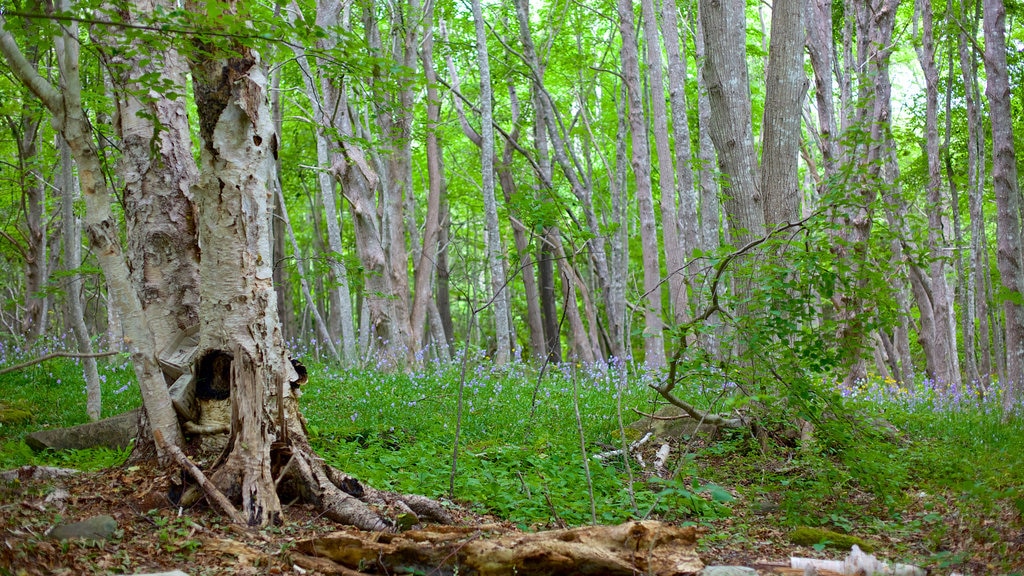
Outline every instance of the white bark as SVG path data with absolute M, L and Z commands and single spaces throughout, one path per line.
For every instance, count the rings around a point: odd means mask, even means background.
M 675 323 L 683 322 L 688 315 L 688 305 L 687 288 L 683 271 L 685 257 L 678 224 L 675 194 L 676 186 L 675 170 L 673 166 L 673 153 L 669 142 L 668 111 L 665 103 L 661 45 L 659 40 L 657 20 L 653 0 L 642 0 L 642 17 L 647 68 L 651 95 L 650 103 L 658 170 L 658 182 L 660 190 L 660 202 L 662 241 L 668 278 L 669 296 L 669 313 Z M 677 92 L 685 87 L 674 87 Z
M 78 167 L 80 187 L 86 203 L 85 228 L 92 250 L 107 280 L 110 302 L 116 309 L 124 327 L 125 344 L 131 356 L 145 407 L 149 415 L 151 429 L 161 431 L 168 443 L 181 445 L 181 434 L 162 371 L 157 363 L 154 337 L 147 325 L 140 300 L 131 282 L 128 268 L 120 242 L 118 225 L 112 212 L 110 194 L 93 139 L 93 131 L 81 102 L 81 81 L 79 76 L 77 26 L 70 23 L 55 41 L 58 52 L 59 89 L 40 76 L 24 57 L 10 33 L 5 30 L 0 31 L 0 47 L 12 71 L 43 103 L 52 114 L 54 127 L 62 134 L 68 143 Z M 6 24 L 0 16 L 0 30 Z
M 643 112 L 643 99 L 640 89 L 640 75 L 632 0 L 618 0 L 618 24 L 623 46 L 621 52 L 623 80 L 627 92 L 628 114 L 632 148 L 631 165 L 634 173 L 643 262 L 644 338 L 645 362 L 650 369 L 659 369 L 665 366 L 661 293 L 661 274 L 656 225 L 653 204 L 647 124 Z
M 508 307 L 504 294 L 506 282 L 504 266 L 505 260 L 501 245 L 501 239 L 498 223 L 494 176 L 494 137 L 491 82 L 486 32 L 480 0 L 473 0 L 472 5 L 476 34 L 477 61 L 479 68 L 481 92 L 481 164 L 486 236 L 487 240 L 487 253 L 490 269 L 492 306 L 494 311 L 496 346 L 494 358 L 495 364 L 502 365 L 508 362 L 511 348 Z
M 81 265 L 81 222 L 74 212 L 73 204 L 78 195 L 73 175 L 73 170 L 70 146 L 58 135 L 57 147 L 59 151 L 61 168 L 60 183 L 62 194 L 62 211 L 65 267 L 69 272 L 65 287 L 68 310 L 67 322 L 71 326 L 76 340 L 78 352 L 87 355 L 93 352 L 90 336 L 84 319 L 82 279 L 81 275 L 77 270 Z M 96 358 L 86 355 L 82 360 L 86 385 L 87 399 L 86 410 L 91 421 L 100 420 L 102 408 L 101 389 Z

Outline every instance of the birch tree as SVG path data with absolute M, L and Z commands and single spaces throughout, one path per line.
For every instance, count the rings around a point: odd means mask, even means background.
M 90 244 L 107 281 L 111 304 L 123 322 L 126 344 L 132 360 L 152 431 L 159 431 L 169 444 L 181 444 L 181 433 L 164 378 L 156 357 L 156 341 L 147 324 L 141 300 L 131 281 L 128 267 L 118 234 L 119 228 L 111 207 L 111 196 L 93 138 L 94 131 L 82 104 L 82 87 L 79 69 L 79 48 L 76 23 L 68 23 L 54 39 L 59 74 L 57 87 L 41 76 L 24 56 L 10 32 L 5 29 L 7 21 L 0 15 L 0 49 L 16 77 L 28 87 L 53 116 L 52 123 L 68 143 L 78 169 L 80 188 L 86 204 L 85 228 Z
M 632 147 L 631 165 L 635 181 L 643 262 L 644 338 L 645 362 L 650 369 L 659 369 L 665 366 L 661 293 L 661 273 L 656 224 L 653 203 L 650 167 L 650 153 L 640 85 L 640 73 L 633 8 L 631 0 L 619 0 L 617 4 L 619 29 L 622 40 L 621 50 L 623 81 L 627 94 L 630 140 Z

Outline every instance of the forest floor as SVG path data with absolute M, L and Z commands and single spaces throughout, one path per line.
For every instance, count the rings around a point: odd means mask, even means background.
M 167 476 L 154 477 L 151 470 L 123 466 L 47 481 L 28 480 L 0 483 L 0 574 L 126 574 L 180 570 L 191 576 L 225 574 L 316 574 L 294 566 L 289 552 L 298 541 L 332 532 L 338 527 L 305 505 L 288 506 L 284 524 L 257 532 L 228 524 L 214 510 L 202 505 L 183 512 L 166 505 Z M 965 517 L 955 506 L 955 497 L 934 499 L 951 504 L 946 508 L 929 507 L 927 519 L 942 530 L 908 532 L 905 536 L 875 535 L 871 537 L 878 559 L 898 559 L 909 552 L 933 549 L 939 537 L 946 552 L 926 567 L 933 574 L 1024 574 L 1024 533 L 1020 516 L 1013 508 L 980 516 Z M 704 532 L 697 551 L 705 565 L 754 566 L 788 561 L 791 556 L 843 559 L 844 552 L 791 545 L 771 503 L 734 503 L 730 517 L 702 523 Z M 109 539 L 97 541 L 77 540 L 58 541 L 47 537 L 47 531 L 57 523 L 77 521 L 100 515 L 111 515 L 117 522 L 117 529 Z M 467 526 L 501 523 L 500 519 L 472 513 L 468 507 L 453 505 L 451 510 L 456 524 Z M 923 510 L 906 509 L 902 513 L 908 516 L 923 514 Z

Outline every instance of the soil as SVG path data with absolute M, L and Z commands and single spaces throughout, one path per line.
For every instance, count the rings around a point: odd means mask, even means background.
M 47 481 L 0 481 L 0 574 L 128 574 L 180 570 L 192 576 L 230 574 L 313 574 L 318 572 L 296 568 L 289 554 L 297 541 L 332 532 L 337 526 L 317 515 L 312 506 L 289 505 L 284 525 L 258 531 L 228 524 L 213 510 L 202 504 L 185 511 L 170 506 L 166 496 L 171 476 L 155 476 L 149 468 L 123 467 Z M 942 515 L 942 547 L 949 552 L 926 566 L 934 574 L 975 574 L 1024 573 L 1024 533 L 1019 513 L 1008 511 L 991 518 L 966 518 L 951 505 L 949 509 L 929 511 Z M 786 541 L 787 530 L 779 526 L 770 506 L 735 506 L 733 516 L 706 526 L 698 552 L 705 565 L 760 565 L 785 562 L 792 556 L 841 559 L 845 553 L 794 546 Z M 72 522 L 103 514 L 111 515 L 119 524 L 112 539 L 99 541 L 59 541 L 49 538 L 46 532 L 58 523 Z M 923 557 L 932 544 L 924 541 L 923 530 L 902 537 L 873 537 L 879 545 L 874 554 L 881 559 L 915 550 Z M 451 512 L 456 524 L 465 526 L 501 524 L 499 519 L 478 515 L 463 506 L 452 505 Z

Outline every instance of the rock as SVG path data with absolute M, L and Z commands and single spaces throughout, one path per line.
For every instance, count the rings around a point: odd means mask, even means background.
M 754 569 L 746 567 L 734 566 L 707 566 L 699 574 L 699 576 L 757 576 L 758 572 Z
M 52 538 L 62 540 L 77 538 L 96 540 L 109 539 L 118 527 L 117 521 L 112 517 L 108 515 L 101 515 L 70 524 L 58 525 L 51 529 L 48 535 Z
M 140 410 L 134 410 L 111 418 L 67 428 L 37 431 L 26 436 L 25 441 L 34 451 L 41 451 L 47 449 L 61 450 L 103 447 L 121 450 L 130 445 L 137 434 Z

